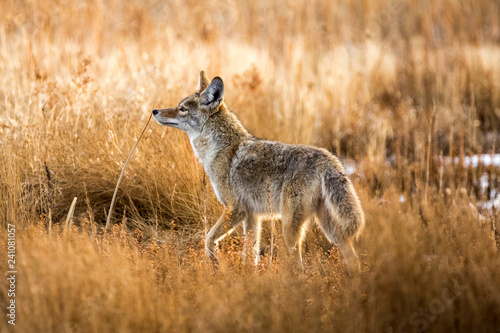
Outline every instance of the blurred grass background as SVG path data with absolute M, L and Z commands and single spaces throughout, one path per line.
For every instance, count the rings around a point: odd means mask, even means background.
M 492 0 L 387 1 L 263 1 L 21 1 L 1 1 L 0 5 L 0 221 L 19 226 L 19 330 L 24 331 L 345 331 L 497 331 L 500 326 L 499 186 L 500 167 L 492 163 L 469 163 L 471 157 L 500 154 L 500 2 Z M 286 251 L 279 246 L 272 266 L 265 260 L 258 271 L 240 259 L 241 240 L 238 234 L 221 247 L 222 269 L 215 274 L 203 257 L 204 219 L 213 224 L 222 211 L 209 185 L 203 187 L 203 172 L 184 133 L 152 123 L 127 168 L 118 195 L 113 234 L 102 235 L 100 231 L 122 166 L 153 108 L 172 106 L 196 89 L 199 70 L 224 78 L 226 102 L 256 137 L 322 146 L 338 155 L 354 172 L 352 177 L 366 211 L 367 227 L 358 243 L 364 267 L 359 282 L 346 277 L 342 256 L 314 229 L 306 242 L 308 257 L 307 273 L 299 274 L 288 268 Z M 65 221 L 73 198 L 78 197 L 71 230 L 62 232 L 58 224 Z M 0 306 L 6 305 L 7 281 L 0 282 Z M 6 253 L 2 251 L 0 259 L 6 263 Z

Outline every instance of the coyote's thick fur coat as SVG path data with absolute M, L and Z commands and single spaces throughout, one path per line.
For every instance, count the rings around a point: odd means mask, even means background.
M 187 133 L 196 156 L 203 165 L 210 179 L 218 199 L 225 207 L 223 214 L 207 235 L 206 248 L 208 255 L 215 259 L 215 248 L 218 241 L 243 222 L 245 237 L 251 232 L 255 238 L 254 252 L 258 263 L 259 258 L 260 216 L 272 212 L 281 214 L 284 239 L 287 247 L 294 252 L 301 263 L 301 240 L 306 222 L 311 219 L 315 219 L 327 238 L 340 249 L 350 270 L 359 270 L 359 261 L 351 242 L 361 231 L 364 225 L 364 215 L 356 193 L 339 160 L 326 150 L 311 146 L 287 144 L 259 139 L 251 135 L 232 112 L 227 107 L 223 100 L 224 84 L 218 76 L 210 82 L 205 73 L 201 71 L 197 92 L 185 98 L 176 107 L 152 111 L 156 120 L 161 124 L 181 129 Z

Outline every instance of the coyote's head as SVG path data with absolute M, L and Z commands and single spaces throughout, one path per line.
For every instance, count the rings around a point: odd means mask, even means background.
M 183 130 L 190 136 L 197 136 L 201 131 L 207 119 L 218 111 L 223 99 L 224 86 L 221 78 L 216 77 L 210 82 L 204 71 L 200 71 L 199 83 L 197 92 L 183 99 L 176 107 L 163 109 L 157 109 L 153 110 L 153 114 L 156 120 L 162 125 L 169 126 Z

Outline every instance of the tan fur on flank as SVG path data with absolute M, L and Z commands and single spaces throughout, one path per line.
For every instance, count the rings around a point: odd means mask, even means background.
M 359 271 L 359 260 L 352 246 L 353 239 L 359 235 L 364 225 L 364 214 L 355 191 L 339 160 L 326 150 L 306 145 L 294 145 L 259 139 L 251 135 L 226 105 L 223 100 L 224 88 L 223 81 L 218 77 L 210 81 L 202 70 L 197 92 L 185 98 L 176 107 L 152 111 L 155 118 L 160 124 L 181 129 L 188 134 L 195 154 L 203 165 L 210 179 L 218 199 L 225 207 L 223 214 L 207 235 L 206 242 L 207 255 L 215 259 L 215 248 L 218 241 L 243 222 L 245 237 L 251 232 L 255 236 L 254 253 L 258 264 L 260 250 L 259 246 L 260 232 L 259 217 L 271 212 L 279 212 L 282 219 L 283 233 L 286 245 L 302 263 L 301 242 L 303 228 L 309 220 L 314 219 L 329 240 L 341 250 L 350 271 Z M 268 187 L 270 187 L 271 204 L 268 203 Z

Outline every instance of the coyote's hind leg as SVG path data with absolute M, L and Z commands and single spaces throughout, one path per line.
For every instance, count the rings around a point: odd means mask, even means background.
M 297 189 L 296 187 L 289 185 L 285 191 L 281 209 L 283 234 L 286 245 L 289 251 L 294 257 L 300 269 L 303 269 L 302 260 L 302 247 L 303 229 L 307 221 L 306 209 L 304 206 L 301 193 Z
M 251 213 L 247 212 L 245 220 L 243 224 L 244 228 L 245 240 L 245 248 L 244 252 L 246 255 L 246 247 L 251 233 L 254 242 L 253 245 L 253 252 L 255 260 L 255 265 L 258 265 L 260 258 L 260 246 L 261 226 L 261 222 Z
M 348 238 L 337 245 L 344 257 L 348 270 L 351 275 L 355 275 L 359 273 L 361 269 L 360 265 L 360 261 L 358 256 L 356 253 L 352 244 L 353 240 L 352 238 Z

